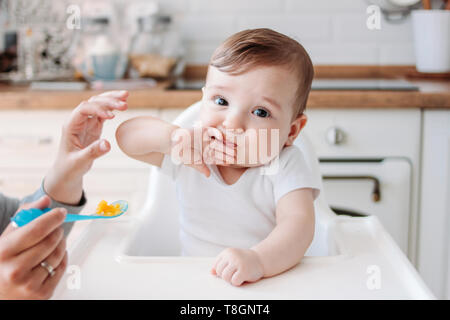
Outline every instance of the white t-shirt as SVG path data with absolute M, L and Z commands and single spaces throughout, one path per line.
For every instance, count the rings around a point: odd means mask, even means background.
M 275 158 L 268 164 L 258 167 L 249 167 L 233 185 L 226 184 L 220 174 L 216 165 L 208 165 L 211 171 L 209 178 L 192 168 L 181 164 L 176 165 L 169 155 L 164 156 L 161 166 L 158 170 L 172 178 L 176 184 L 176 191 L 180 209 L 180 237 L 182 249 L 182 255 L 195 256 L 215 256 L 224 249 L 230 247 L 249 248 L 265 239 L 276 226 L 276 204 L 281 197 L 292 190 L 303 188 L 313 188 L 314 200 L 319 194 L 319 181 L 315 181 L 301 151 L 296 145 L 284 147 L 278 158 L 278 167 L 274 167 Z M 263 167 L 267 170 L 270 165 L 278 170 L 265 172 L 273 174 L 260 174 Z

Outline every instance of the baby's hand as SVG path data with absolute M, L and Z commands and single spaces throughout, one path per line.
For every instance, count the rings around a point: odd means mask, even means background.
M 255 282 L 264 276 L 264 270 L 260 259 L 257 253 L 250 249 L 228 248 L 220 253 L 217 258 L 211 271 L 212 274 L 222 278 L 224 280 L 235 286 L 239 286 L 246 281 L 249 282 Z
M 182 128 L 176 129 L 172 135 L 172 149 L 182 163 L 195 169 L 204 174 L 208 177 L 210 173 L 206 164 L 230 164 L 236 162 L 236 151 L 223 143 L 223 138 L 221 133 L 218 129 L 211 127 L 195 127 L 190 129 Z

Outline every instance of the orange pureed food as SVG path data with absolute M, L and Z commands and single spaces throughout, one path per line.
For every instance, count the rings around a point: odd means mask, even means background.
M 104 216 L 114 216 L 120 214 L 121 210 L 120 208 L 120 204 L 110 205 L 104 200 L 102 200 L 98 205 L 96 210 L 96 214 Z

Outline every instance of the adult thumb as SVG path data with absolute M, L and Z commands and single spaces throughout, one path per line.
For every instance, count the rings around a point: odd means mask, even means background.
M 51 202 L 51 199 L 46 195 L 45 195 L 33 202 L 23 204 L 23 205 L 19 207 L 18 211 L 24 209 L 36 208 L 40 209 L 44 209 L 50 206 Z
M 40 209 L 44 209 L 50 206 L 51 202 L 51 199 L 46 195 L 33 202 L 27 203 L 25 203 L 19 207 L 16 213 L 21 210 L 24 209 L 36 208 Z M 5 229 L 1 235 L 4 236 L 8 234 L 18 228 L 12 223 L 10 223 Z
M 102 156 L 108 152 L 109 152 L 110 148 L 111 148 L 110 144 L 107 140 L 103 139 L 99 140 L 97 140 L 92 143 L 82 151 L 82 155 L 80 156 L 84 159 L 89 160 L 94 160 Z

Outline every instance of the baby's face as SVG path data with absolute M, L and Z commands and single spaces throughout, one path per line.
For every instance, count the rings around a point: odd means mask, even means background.
M 230 167 L 246 167 L 259 166 L 268 162 L 279 154 L 285 145 L 291 145 L 306 122 L 306 115 L 293 120 L 295 94 L 298 86 L 298 81 L 286 67 L 274 66 L 257 67 L 239 75 L 231 75 L 220 71 L 210 65 L 203 93 L 200 119 L 202 127 L 213 127 L 221 131 L 225 140 L 232 141 L 237 144 L 238 162 Z M 253 157 L 249 154 L 253 152 Z M 255 153 L 257 158 L 255 163 Z M 240 157 L 245 154 L 245 158 Z

